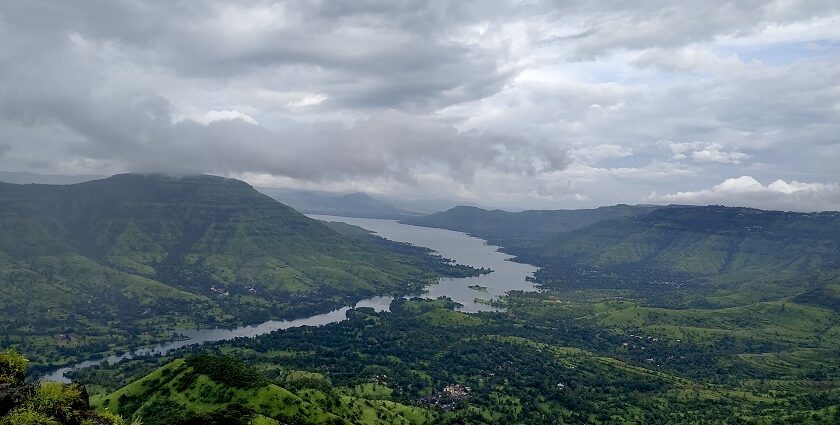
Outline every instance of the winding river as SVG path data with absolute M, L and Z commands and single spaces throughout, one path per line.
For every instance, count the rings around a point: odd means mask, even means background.
M 459 278 L 442 278 L 438 284 L 426 286 L 426 293 L 419 295 L 428 299 L 446 296 L 463 305 L 460 310 L 466 312 L 491 311 L 496 309 L 484 302 L 498 297 L 511 290 L 536 291 L 535 285 L 525 279 L 538 269 L 533 266 L 509 261 L 510 256 L 497 251 L 498 247 L 486 244 L 483 240 L 455 231 L 406 225 L 393 220 L 354 218 L 331 216 L 309 215 L 313 218 L 326 221 L 336 221 L 354 225 L 370 230 L 384 238 L 430 248 L 446 258 L 452 259 L 461 264 L 492 269 L 492 273 L 475 277 Z M 100 359 L 85 361 L 55 370 L 41 379 L 45 380 L 67 382 L 66 373 L 106 362 L 114 363 L 124 359 L 151 355 L 164 354 L 172 350 L 191 345 L 217 341 L 230 340 L 240 337 L 253 337 L 279 330 L 302 326 L 318 326 L 345 320 L 348 309 L 360 307 L 371 307 L 378 311 L 387 311 L 394 297 L 380 296 L 362 300 L 352 306 L 348 306 L 325 313 L 293 320 L 269 321 L 257 325 L 240 327 L 232 329 L 195 329 L 178 331 L 185 339 L 164 343 L 158 345 Z

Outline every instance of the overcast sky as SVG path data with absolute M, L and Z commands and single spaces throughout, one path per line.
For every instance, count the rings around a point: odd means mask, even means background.
M 80 1 L 0 0 L 0 170 L 58 174 L 106 174 L 124 172 L 211 173 L 241 178 L 255 185 L 364 192 L 407 198 L 455 198 L 503 208 L 574 208 L 621 203 L 717 203 L 792 210 L 840 209 L 840 4 L 837 0 L 571 1 L 288 1 Z

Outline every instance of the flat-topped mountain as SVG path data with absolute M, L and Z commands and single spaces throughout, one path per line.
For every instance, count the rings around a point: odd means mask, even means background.
M 684 206 L 618 205 L 593 209 L 508 212 L 467 207 L 461 207 L 405 221 L 410 224 L 461 231 L 479 236 L 499 245 L 522 261 L 542 267 L 534 277 L 546 287 L 631 289 L 649 300 L 673 302 L 672 294 L 679 291 L 685 298 L 687 289 L 700 304 L 737 305 L 750 301 L 792 296 L 808 291 L 811 299 L 833 281 L 825 276 L 834 276 L 840 267 L 840 212 L 798 213 L 718 206 Z
M 513 250 L 520 259 L 543 267 L 536 275 L 537 280 L 550 287 L 631 289 L 638 296 L 657 303 L 724 306 L 741 305 L 752 302 L 793 296 L 809 291 L 810 299 L 838 281 L 834 277 L 840 268 L 840 212 L 799 213 L 716 206 L 670 206 L 641 215 L 604 221 L 566 232 L 561 232 Z
M 681 207 L 674 206 L 655 210 L 647 214 L 607 221 L 556 235 L 543 241 L 541 252 L 544 256 L 574 259 L 583 264 L 602 267 L 643 261 L 648 265 L 703 275 L 748 271 L 772 272 L 782 270 L 801 272 L 836 262 L 840 256 L 840 212 L 800 213 L 716 206 L 698 207 L 687 206 Z
M 28 355 L 49 346 L 71 355 L 105 342 L 120 345 L 150 337 L 142 332 L 165 327 L 233 323 L 294 316 L 326 310 L 366 296 L 415 290 L 433 276 L 425 250 L 392 251 L 372 237 L 363 238 L 344 235 L 262 194 L 242 181 L 211 176 L 176 177 L 127 174 L 73 185 L 0 184 L 0 287 L 5 295 L 0 302 L 0 335 L 33 335 L 22 343 Z

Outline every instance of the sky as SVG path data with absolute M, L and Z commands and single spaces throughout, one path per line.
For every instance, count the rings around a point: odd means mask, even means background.
M 0 0 L 0 170 L 55 174 L 110 174 L 123 172 L 206 173 L 240 178 L 254 185 L 366 193 L 405 199 L 451 199 L 514 210 L 530 208 L 579 208 L 622 203 L 718 204 L 801 211 L 840 210 L 840 2 L 833 0 L 467 1 L 345 0 L 321 1 L 89 0 L 81 2 Z

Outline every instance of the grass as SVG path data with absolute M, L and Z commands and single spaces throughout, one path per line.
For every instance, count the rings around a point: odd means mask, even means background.
M 304 371 L 291 371 L 285 375 L 284 381 L 288 383 L 321 381 L 326 383 L 327 392 L 309 387 L 300 388 L 294 392 L 272 383 L 266 383 L 250 388 L 232 388 L 202 374 L 195 375 L 194 369 L 188 366 L 186 361 L 179 359 L 165 365 L 136 381 L 110 394 L 95 396 L 91 401 L 99 410 L 119 412 L 141 418 L 149 418 L 160 401 L 165 400 L 195 414 L 214 412 L 221 407 L 239 403 L 257 413 L 252 423 L 263 424 L 285 423 L 289 420 L 303 421 L 314 424 L 328 423 L 339 418 L 355 418 L 355 423 L 370 424 L 427 424 L 434 414 L 423 409 L 388 401 L 391 391 L 385 386 L 373 383 L 359 385 L 351 389 L 331 388 L 323 375 Z
M 822 338 L 826 332 L 831 332 L 838 322 L 838 318 L 831 310 L 798 304 L 788 301 L 773 301 L 720 309 L 669 309 L 644 306 L 632 303 L 601 303 L 596 306 L 590 319 L 606 327 L 624 331 L 635 329 L 642 330 L 648 334 L 674 339 L 680 339 L 703 343 L 712 343 L 725 336 L 748 338 L 783 344 L 840 347 L 840 342 Z

